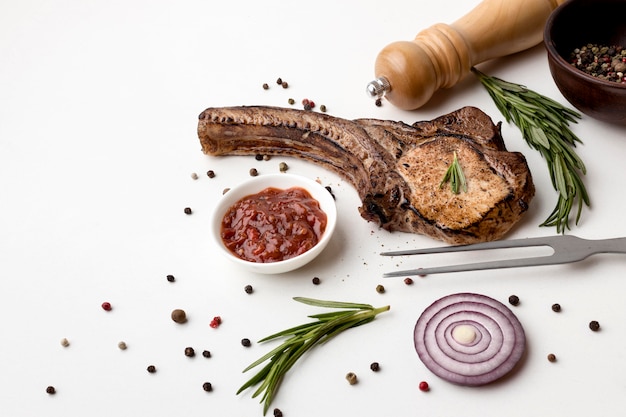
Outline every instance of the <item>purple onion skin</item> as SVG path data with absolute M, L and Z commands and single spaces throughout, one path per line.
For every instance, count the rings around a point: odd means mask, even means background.
M 458 293 L 443 297 L 426 308 L 418 320 L 414 330 L 414 343 L 418 355 L 427 368 L 440 377 L 452 383 L 468 386 L 478 386 L 490 383 L 509 373 L 524 355 L 526 342 L 523 327 L 515 315 L 508 307 L 496 300 L 487 296 L 473 293 Z M 452 330 L 459 325 L 470 326 L 476 333 L 476 337 L 470 342 L 458 342 L 452 335 Z

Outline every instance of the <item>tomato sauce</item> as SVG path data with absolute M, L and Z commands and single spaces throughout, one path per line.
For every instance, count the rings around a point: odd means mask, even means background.
M 321 210 L 319 203 L 303 188 L 295 187 L 284 190 L 270 187 L 256 194 L 245 197 L 229 208 L 222 221 L 221 230 L 221 238 L 228 249 L 239 258 L 258 263 L 276 262 L 295 257 L 307 251 L 317 244 L 325 230 L 328 216 Z

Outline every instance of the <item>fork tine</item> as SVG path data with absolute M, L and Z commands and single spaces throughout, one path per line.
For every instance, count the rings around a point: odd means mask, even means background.
M 418 275 L 427 275 L 444 273 L 496 269 L 513 268 L 522 267 L 560 264 L 564 262 L 553 255 L 548 255 L 529 258 L 523 258 L 495 261 L 481 262 L 466 264 L 461 264 L 437 267 L 430 267 L 384 273 L 382 277 L 396 277 Z
M 379 253 L 382 256 L 403 256 L 425 254 L 431 254 L 457 252 L 510 248 L 540 246 L 552 246 L 554 240 L 549 237 L 538 237 L 536 238 L 530 238 L 510 240 L 503 240 L 464 245 L 458 245 L 418 249 L 414 249 L 398 251 L 391 251 Z

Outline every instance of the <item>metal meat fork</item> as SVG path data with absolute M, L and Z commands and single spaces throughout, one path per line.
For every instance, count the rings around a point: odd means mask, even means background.
M 561 264 L 581 261 L 594 254 L 603 253 L 626 253 L 626 238 L 618 238 L 598 240 L 589 240 L 567 235 L 558 235 L 560 236 L 497 241 L 474 244 L 400 251 L 386 252 L 381 253 L 382 256 L 402 256 L 424 254 L 448 253 L 483 250 L 525 247 L 551 247 L 554 252 L 550 255 L 503 260 L 416 269 L 385 273 L 383 277 L 394 277 L 414 275 L 422 275 L 453 272 L 534 266 Z

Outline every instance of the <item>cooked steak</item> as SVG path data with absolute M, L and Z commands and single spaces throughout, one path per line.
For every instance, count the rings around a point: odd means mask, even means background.
M 466 107 L 430 121 L 423 121 L 410 125 L 400 122 L 369 119 L 348 120 L 317 112 L 282 108 L 250 106 L 246 107 L 208 108 L 199 115 L 198 133 L 203 152 L 209 155 L 252 155 L 259 154 L 297 156 L 321 165 L 340 175 L 355 187 L 362 202 L 359 212 L 363 218 L 377 223 L 386 230 L 419 233 L 451 244 L 466 244 L 499 239 L 515 225 L 526 211 L 534 194 L 534 184 L 523 154 L 506 151 L 499 129 L 486 114 L 474 107 Z M 467 190 L 454 193 L 449 186 L 441 186 L 441 182 L 456 153 L 466 179 Z

